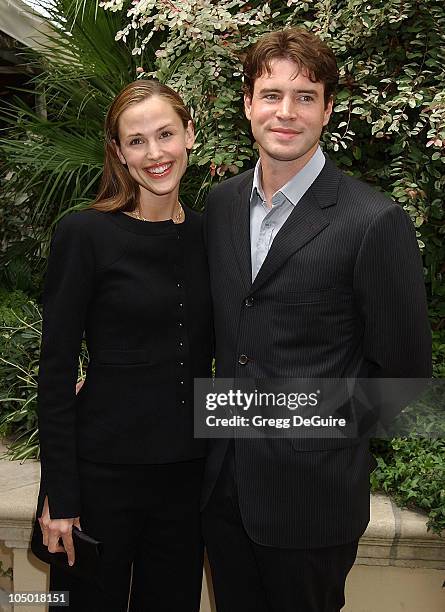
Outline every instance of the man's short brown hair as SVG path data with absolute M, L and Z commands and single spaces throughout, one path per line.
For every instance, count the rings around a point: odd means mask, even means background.
M 331 49 L 316 35 L 306 30 L 299 28 L 292 28 L 264 34 L 248 51 L 243 65 L 244 93 L 251 98 L 253 94 L 255 80 L 265 72 L 271 74 L 271 61 L 277 59 L 285 59 L 294 62 L 298 67 L 295 76 L 302 71 L 307 72 L 307 76 L 314 82 L 320 82 L 324 84 L 324 95 L 325 107 L 334 94 L 338 81 L 338 69 L 335 56 Z

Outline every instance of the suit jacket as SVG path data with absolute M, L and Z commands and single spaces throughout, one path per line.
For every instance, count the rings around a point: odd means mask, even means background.
M 284 377 L 307 378 L 377 377 L 386 378 L 431 377 L 431 344 L 421 260 L 412 223 L 402 208 L 377 191 L 338 170 L 328 158 L 323 170 L 296 206 L 276 236 L 258 274 L 252 284 L 249 221 L 253 169 L 228 180 L 213 189 L 208 199 L 205 222 L 214 312 L 216 347 L 216 373 L 217 377 L 269 379 Z M 359 538 L 369 521 L 369 473 L 373 466 L 367 442 L 359 439 L 234 439 L 234 445 L 239 504 L 244 525 L 250 537 L 260 544 L 284 547 L 311 548 L 341 544 Z M 213 442 L 208 460 L 203 504 L 208 500 L 217 478 L 228 446 L 227 439 Z

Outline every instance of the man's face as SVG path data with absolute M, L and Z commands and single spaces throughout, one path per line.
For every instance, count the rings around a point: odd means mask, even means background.
M 295 162 L 295 171 L 301 169 L 313 155 L 318 145 L 323 127 L 328 123 L 332 110 L 332 99 L 325 108 L 324 97 L 324 85 L 319 82 L 312 82 L 308 77 L 306 71 L 302 71 L 295 77 L 299 67 L 293 62 L 286 59 L 277 59 L 271 61 L 271 75 L 266 71 L 255 80 L 253 96 L 245 96 L 244 101 L 246 117 L 251 121 L 251 129 L 259 148 L 262 161 L 277 162 Z

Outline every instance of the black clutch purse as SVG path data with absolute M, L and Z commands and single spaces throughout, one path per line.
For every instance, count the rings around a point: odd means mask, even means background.
M 37 558 L 44 562 L 62 569 L 69 574 L 78 578 L 94 584 L 96 586 L 100 586 L 99 577 L 100 559 L 102 546 L 100 542 L 89 536 L 73 525 L 72 534 L 75 553 L 75 561 L 73 566 L 69 566 L 66 552 L 50 553 L 47 547 L 43 543 L 43 535 L 38 521 L 36 518 L 34 525 L 31 541 L 31 550 Z

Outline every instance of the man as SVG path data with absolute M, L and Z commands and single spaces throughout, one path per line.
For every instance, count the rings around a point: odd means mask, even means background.
M 319 138 L 330 117 L 338 74 L 334 53 L 316 36 L 299 28 L 265 34 L 248 52 L 244 67 L 245 111 L 260 153 L 256 168 L 226 181 L 211 191 L 206 209 L 206 226 L 215 320 L 217 377 L 262 379 L 370 377 L 379 378 L 429 377 L 431 373 L 431 347 L 421 263 L 413 226 L 402 208 L 368 186 L 342 173 L 319 149 Z M 344 604 L 344 583 L 356 556 L 358 540 L 369 522 L 369 475 L 373 465 L 367 442 L 359 439 L 239 439 L 214 441 L 209 456 L 204 494 L 203 527 L 212 573 L 218 612 L 338 612 Z

